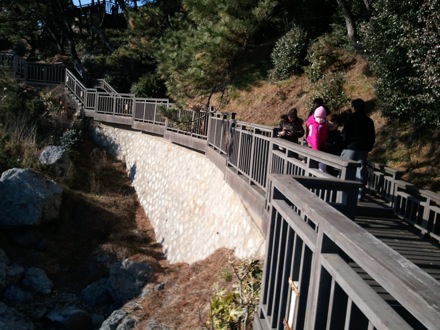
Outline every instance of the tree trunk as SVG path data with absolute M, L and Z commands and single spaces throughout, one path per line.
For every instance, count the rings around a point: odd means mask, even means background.
M 364 4 L 369 18 L 370 16 L 371 18 L 371 10 L 372 12 L 371 4 L 372 0 L 364 0 Z
M 357 34 L 356 22 L 355 21 L 347 4 L 345 0 L 336 0 L 338 4 L 342 11 L 345 21 L 347 30 L 347 34 L 354 48 L 357 53 L 360 53 L 362 49 L 359 38 Z M 367 1 L 369 0 L 364 0 Z

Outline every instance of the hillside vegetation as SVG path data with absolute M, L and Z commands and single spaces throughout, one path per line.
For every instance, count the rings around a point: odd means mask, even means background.
M 368 111 L 375 124 L 377 136 L 375 147 L 370 154 L 370 160 L 401 170 L 404 174 L 402 179 L 434 192 L 440 192 L 440 150 L 438 146 L 440 139 L 439 131 L 415 126 L 410 123 L 391 122 L 382 115 L 377 105 L 377 100 L 374 87 L 376 82 L 376 78 L 368 75 L 368 63 L 363 57 L 355 56 L 351 58 L 351 64 L 344 73 L 344 82 L 343 90 L 348 99 L 361 98 L 366 101 Z M 266 81 L 261 81 L 251 88 L 234 92 L 226 106 L 221 107 L 221 112 L 234 112 L 238 120 L 271 126 L 277 125 L 281 115 L 287 113 L 290 108 L 296 107 L 301 118 L 306 119 L 310 110 L 312 95 L 316 95 L 311 84 L 306 75 L 302 75 L 277 83 Z M 348 114 L 348 103 L 346 109 L 341 109 L 341 113 Z
M 359 97 L 366 101 L 369 114 L 375 122 L 378 138 L 370 159 L 404 171 L 406 180 L 428 189 L 439 191 L 439 152 L 437 147 L 440 125 L 439 103 L 440 93 L 440 53 L 437 46 L 440 35 L 440 0 L 433 0 L 396 2 L 384 0 L 367 1 L 325 0 L 248 0 L 178 0 L 150 1 L 116 0 L 117 11 L 105 11 L 95 2 L 84 0 L 81 9 L 75 8 L 71 0 L 25 1 L 2 1 L 0 13 L 0 38 L 2 50 L 12 50 L 30 61 L 63 62 L 70 68 L 80 70 L 92 86 L 94 79 L 105 78 L 118 92 L 130 92 L 140 97 L 166 97 L 179 106 L 189 109 L 206 109 L 213 105 L 217 111 L 235 112 L 239 120 L 272 125 L 292 106 L 296 106 L 304 119 L 313 99 L 321 96 L 333 112 L 346 114 L 350 99 Z M 38 101 L 20 102 L 21 117 L 12 120 L 17 123 L 25 118 L 52 119 L 36 114 L 53 113 L 54 92 L 37 96 Z M 30 155 L 9 158 L 7 152 L 0 156 L 4 163 L 22 164 Z M 13 99 L 11 87 L 7 82 L 0 96 Z M 28 98 L 29 88 L 16 89 L 17 98 Z M 44 136 L 58 141 L 62 136 L 62 129 Z M 25 149 L 8 148 L 9 155 L 24 153 Z M 9 117 L 2 115 L 3 129 L 10 128 Z M 7 148 L 11 134 L 5 134 L 3 143 Z M 13 103 L 2 102 L 1 108 L 5 109 Z

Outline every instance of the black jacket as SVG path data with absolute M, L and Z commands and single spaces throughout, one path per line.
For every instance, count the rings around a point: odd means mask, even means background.
M 284 133 L 283 136 L 279 136 L 281 137 L 288 140 L 292 142 L 298 143 L 298 138 L 302 137 L 304 134 L 303 120 L 299 118 L 295 118 L 291 123 L 288 119 L 284 119 L 280 121 L 279 126 L 279 133 L 281 133 L 284 129 Z
M 337 129 L 333 130 L 328 129 L 327 132 L 327 139 L 322 151 L 339 156 L 340 155 L 342 151 L 344 146 L 341 132 Z
M 344 149 L 354 150 L 361 151 L 371 151 L 374 145 L 375 141 L 375 129 L 373 120 L 367 116 L 362 112 L 356 111 L 349 117 L 345 123 L 342 131 L 342 135 L 344 143 Z

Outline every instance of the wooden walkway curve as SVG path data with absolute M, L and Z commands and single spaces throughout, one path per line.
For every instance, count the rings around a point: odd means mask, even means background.
M 385 201 L 375 197 L 367 196 L 366 201 L 359 203 L 357 213 L 355 217 L 354 222 L 365 230 L 428 274 L 437 281 L 440 281 L 440 243 L 436 240 L 423 233 L 418 229 L 399 218 L 393 214 L 393 209 L 387 206 Z M 390 305 L 394 307 L 407 321 L 411 325 L 413 329 L 427 329 L 421 324 L 405 312 L 394 298 L 384 291 L 382 287 L 360 268 L 354 263 L 350 263 L 351 267 Z
M 397 252 L 409 260 L 429 274 L 438 281 L 440 281 L 440 243 L 436 240 L 424 234 L 418 229 L 394 215 L 391 208 L 386 206 L 384 201 L 370 197 L 364 202 L 360 202 L 358 206 L 358 213 L 355 218 L 354 222 Z
M 149 99 L 118 93 L 105 80 L 98 80 L 99 85 L 87 87 L 77 75 L 61 66 L 28 63 L 11 54 L 0 54 L 0 62 L 7 65 L 16 77 L 34 84 L 64 84 L 67 92 L 77 103 L 80 114 L 97 121 L 162 137 L 182 146 L 202 153 L 224 173 L 224 180 L 262 219 L 262 231 L 266 234 L 267 246 L 260 304 L 254 320 L 254 329 L 440 329 L 440 195 L 423 190 L 401 180 L 397 171 L 378 164 L 370 166 L 369 194 L 365 202 L 357 202 L 358 183 L 355 179 L 357 163 L 276 138 L 274 128 L 236 121 L 234 114 L 178 109 L 166 99 Z M 339 170 L 339 178 L 332 177 L 317 170 L 320 162 Z M 162 115 L 162 108 L 174 112 L 177 121 L 171 121 Z M 299 287 L 292 292 L 292 285 Z

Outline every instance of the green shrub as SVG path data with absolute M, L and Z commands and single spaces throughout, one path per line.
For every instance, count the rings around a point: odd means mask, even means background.
M 440 96 L 440 71 L 439 67 L 440 55 L 437 45 L 440 34 L 440 4 L 438 0 L 396 2 L 384 0 L 377 0 L 375 4 L 375 14 L 368 25 L 360 29 L 371 69 L 378 77 L 376 94 L 378 98 L 378 104 L 384 116 L 403 122 L 409 122 L 419 126 L 440 127 L 440 118 L 438 110 L 438 100 Z
M 348 105 L 349 99 L 345 94 L 343 88 L 345 81 L 344 77 L 342 73 L 328 73 L 321 76 L 320 80 L 316 82 L 313 86 L 313 93 L 314 97 L 322 97 L 326 101 L 326 105 L 330 108 L 331 111 L 337 113 L 341 111 L 344 107 Z
M 166 87 L 156 74 L 152 73 L 151 74 L 147 74 L 143 76 L 135 83 L 131 87 L 130 92 L 138 97 L 153 98 L 163 98 L 166 92 Z
M 312 43 L 308 49 L 306 58 L 309 63 L 305 70 L 308 77 L 311 82 L 316 82 L 321 79 L 324 74 L 329 71 L 331 67 L 337 63 L 339 59 L 338 49 L 334 45 L 332 35 L 328 34 L 317 39 Z
M 289 78 L 293 74 L 300 73 L 301 71 L 304 58 L 307 41 L 307 36 L 305 31 L 297 26 L 295 26 L 290 30 L 276 42 L 275 46 L 271 54 L 271 59 L 273 64 L 273 68 L 270 73 L 270 78 L 274 80 L 280 80 Z
M 262 270 L 259 260 L 253 260 L 249 259 L 237 264 L 231 263 L 232 268 L 238 282 L 230 291 L 224 289 L 216 286 L 216 293 L 211 299 L 210 305 L 211 317 L 209 324 L 214 329 L 222 329 L 226 330 L 233 329 L 252 329 L 253 317 L 260 299 Z
M 81 130 L 77 129 L 69 129 L 65 131 L 60 139 L 61 144 L 64 148 L 70 155 L 74 154 L 78 151 L 81 141 L 82 141 L 81 136 Z

